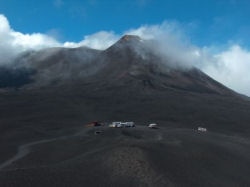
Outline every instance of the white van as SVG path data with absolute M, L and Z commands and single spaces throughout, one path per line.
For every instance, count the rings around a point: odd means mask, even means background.
M 134 122 L 124 122 L 122 123 L 124 127 L 135 127 L 135 126 Z

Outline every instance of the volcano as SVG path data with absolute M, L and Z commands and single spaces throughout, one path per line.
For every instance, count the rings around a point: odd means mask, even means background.
M 104 50 L 96 50 L 84 47 L 70 49 L 66 48 L 50 48 L 37 51 L 29 51 L 20 55 L 7 66 L 0 67 L 0 131 L 1 137 L 0 146 L 3 154 L 0 155 L 0 186 L 142 186 L 249 186 L 250 142 L 250 102 L 247 98 L 231 90 L 213 79 L 195 67 L 180 67 L 170 60 L 157 52 L 157 45 L 154 41 L 144 40 L 137 36 L 125 35 L 113 45 Z M 112 129 L 105 125 L 113 121 L 135 121 L 136 128 Z M 105 126 L 95 127 L 85 126 L 92 121 L 102 122 Z M 159 128 L 154 130 L 146 128 L 149 123 L 157 123 Z M 206 128 L 207 132 L 197 131 L 198 127 Z

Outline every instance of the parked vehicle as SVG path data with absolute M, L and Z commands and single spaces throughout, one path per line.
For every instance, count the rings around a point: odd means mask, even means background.
M 122 127 L 121 123 L 123 122 L 112 122 L 109 126 L 109 127 L 118 128 Z
M 152 129 L 157 129 L 158 127 L 159 126 L 155 123 L 152 123 L 147 126 Z
M 198 131 L 205 132 L 207 132 L 207 129 L 203 127 L 198 127 Z
M 124 122 L 121 124 L 125 127 L 135 127 L 135 126 L 134 122 Z

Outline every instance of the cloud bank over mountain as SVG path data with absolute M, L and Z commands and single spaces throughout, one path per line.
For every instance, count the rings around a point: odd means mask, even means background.
M 0 57 L 1 55 L 0 63 L 2 63 L 20 53 L 29 50 L 35 50 L 44 48 L 48 47 L 59 46 L 62 45 L 57 41 L 51 37 L 48 36 L 44 34 L 38 33 L 26 34 L 19 32 L 16 31 L 11 28 L 9 22 L 5 16 L 0 14 L 0 41 L 1 39 L 0 46 Z
M 0 37 L 1 41 L 0 46 L 0 64 L 7 63 L 10 59 L 23 52 L 29 50 L 37 50 L 50 47 L 68 47 L 72 48 L 81 46 L 85 46 L 96 49 L 106 49 L 117 41 L 123 34 L 132 34 L 137 35 L 144 39 L 156 41 L 156 45 L 152 48 L 158 52 L 158 53 L 172 62 L 184 67 L 190 67 L 194 66 L 199 68 L 212 77 L 230 88 L 247 95 L 250 95 L 250 75 L 248 71 L 250 68 L 250 50 L 244 48 L 237 43 L 229 45 L 222 50 L 219 46 L 197 46 L 192 43 L 185 32 L 185 31 L 178 22 L 168 22 L 166 21 L 158 25 L 144 25 L 138 28 L 130 29 L 118 34 L 112 31 L 100 31 L 90 35 L 84 36 L 82 41 L 78 42 L 70 42 L 72 41 L 61 42 L 46 34 L 38 33 L 22 33 L 14 30 L 5 16 L 0 14 Z

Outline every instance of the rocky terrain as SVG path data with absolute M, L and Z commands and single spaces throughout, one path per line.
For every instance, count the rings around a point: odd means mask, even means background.
M 30 51 L 17 57 L 11 64 L 0 67 L 0 186 L 193 186 L 249 186 L 250 160 L 250 103 L 248 98 L 232 91 L 195 68 L 178 67 L 152 49 L 152 41 L 145 41 L 136 36 L 125 36 L 108 49 L 101 51 L 82 47 L 73 49 L 59 48 L 52 48 L 39 51 Z M 90 121 L 98 121 L 108 123 L 114 121 L 134 121 L 137 126 L 133 128 L 110 128 L 106 125 L 99 127 L 85 127 Z M 148 129 L 147 125 L 152 122 L 159 124 L 160 129 Z M 199 126 L 207 128 L 207 132 L 196 131 Z M 101 134 L 94 134 L 99 130 Z

